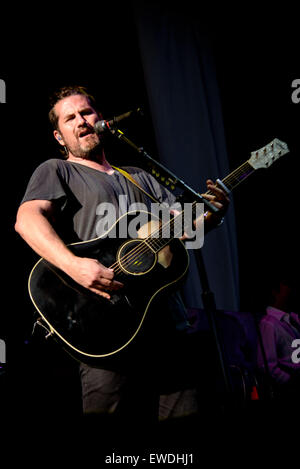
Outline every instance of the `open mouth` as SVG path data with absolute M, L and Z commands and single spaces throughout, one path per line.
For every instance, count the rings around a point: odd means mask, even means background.
M 83 138 L 94 133 L 92 130 L 87 128 L 87 129 L 82 130 L 79 134 L 78 133 L 79 138 Z

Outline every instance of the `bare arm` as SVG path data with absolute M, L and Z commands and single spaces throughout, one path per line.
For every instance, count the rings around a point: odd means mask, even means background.
M 56 232 L 53 227 L 51 222 L 54 214 L 54 205 L 51 201 L 39 200 L 34 200 L 23 203 L 18 210 L 15 229 L 36 253 L 65 272 L 78 283 L 103 297 L 110 298 L 110 295 L 104 290 L 112 290 L 120 288 L 123 285 L 113 279 L 114 274 L 112 269 L 107 268 L 94 259 L 82 258 L 74 255 L 68 248 Z

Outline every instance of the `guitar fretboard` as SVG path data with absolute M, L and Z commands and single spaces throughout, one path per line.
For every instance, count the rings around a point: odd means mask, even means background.
M 179 233 L 182 234 L 182 219 L 184 212 L 183 210 L 180 215 L 177 215 L 173 218 L 167 223 L 162 225 L 155 233 L 155 237 L 150 236 L 147 241 L 150 246 L 157 252 L 169 243 L 174 237 L 178 236 Z M 231 191 L 255 171 L 255 170 L 247 160 L 240 166 L 221 181 L 227 188 Z M 197 205 L 195 201 L 191 206 L 192 212 L 192 216 L 194 217 L 196 213 L 196 207 Z M 208 194 L 212 194 L 211 191 L 207 191 Z
M 223 179 L 222 182 L 230 191 L 243 181 L 245 179 L 252 174 L 255 170 L 249 163 L 247 160 L 245 163 L 244 163 L 239 167 Z

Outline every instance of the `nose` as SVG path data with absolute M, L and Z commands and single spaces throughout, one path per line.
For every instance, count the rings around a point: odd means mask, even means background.
M 77 119 L 77 125 L 80 126 L 87 125 L 87 122 L 85 118 L 79 113 L 78 112 Z

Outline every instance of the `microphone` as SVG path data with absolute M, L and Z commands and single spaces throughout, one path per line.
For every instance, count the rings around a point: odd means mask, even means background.
M 96 123 L 94 127 L 94 131 L 98 134 L 105 132 L 106 130 L 110 130 L 113 126 L 114 128 L 118 122 L 131 116 L 134 114 L 139 114 L 143 115 L 142 109 L 141 108 L 137 108 L 137 109 L 130 111 L 127 112 L 113 118 L 114 119 L 108 120 L 101 120 Z

